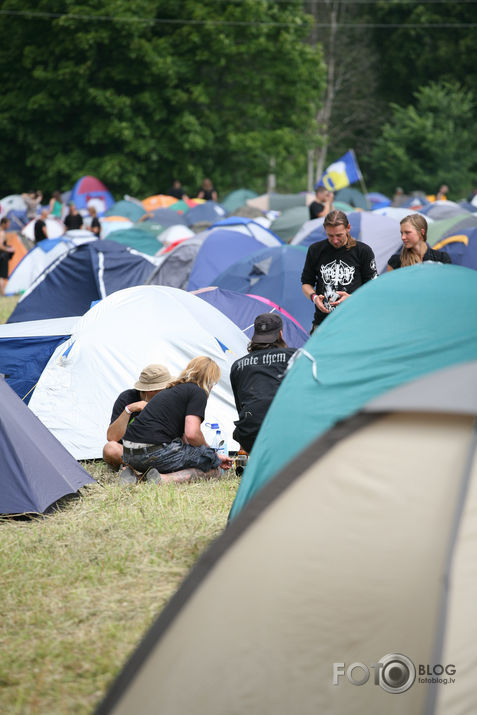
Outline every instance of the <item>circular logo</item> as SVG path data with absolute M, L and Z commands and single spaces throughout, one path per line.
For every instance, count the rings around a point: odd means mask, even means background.
M 406 691 L 413 685 L 416 675 L 416 670 L 412 661 L 405 655 L 394 653 L 383 656 L 378 662 L 382 665 L 379 672 L 379 686 L 389 693 L 402 693 Z

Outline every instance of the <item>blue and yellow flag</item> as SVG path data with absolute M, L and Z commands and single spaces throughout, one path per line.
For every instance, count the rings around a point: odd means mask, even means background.
M 327 168 L 315 186 L 315 190 L 320 186 L 325 186 L 326 189 L 334 192 L 356 182 L 361 180 L 362 176 L 353 151 L 349 150 L 348 152 Z

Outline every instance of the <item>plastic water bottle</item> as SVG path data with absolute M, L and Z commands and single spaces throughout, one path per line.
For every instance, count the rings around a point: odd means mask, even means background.
M 222 437 L 221 430 L 217 429 L 214 442 L 214 448 L 218 454 L 228 456 L 227 444 L 224 438 Z

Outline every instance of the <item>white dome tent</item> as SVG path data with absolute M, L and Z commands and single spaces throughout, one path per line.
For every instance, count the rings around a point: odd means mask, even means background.
M 207 355 L 217 362 L 221 370 L 220 381 L 211 392 L 206 413 L 206 421 L 219 423 L 228 440 L 229 449 L 238 448 L 231 438 L 236 412 L 229 377 L 231 363 L 246 352 L 248 340 L 238 327 L 216 309 L 198 297 L 176 288 L 157 286 L 138 286 L 115 292 L 91 308 L 78 322 L 70 339 L 57 348 L 43 371 L 30 401 L 30 408 L 76 459 L 87 459 L 101 457 L 113 404 L 119 393 L 133 385 L 143 367 L 150 363 L 164 363 L 173 375 L 177 375 L 194 356 Z

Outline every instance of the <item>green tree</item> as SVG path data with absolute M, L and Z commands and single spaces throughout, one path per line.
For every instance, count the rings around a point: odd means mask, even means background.
M 103 180 L 114 193 L 148 194 L 166 190 L 174 174 L 180 178 L 193 195 L 204 175 L 210 175 L 222 191 L 244 184 L 262 191 L 271 158 L 276 160 L 277 172 L 286 184 L 305 174 L 305 150 L 317 110 L 316 101 L 325 80 L 320 49 L 305 45 L 310 19 L 293 4 L 246 0 L 235 4 L 219 0 L 187 1 L 177 4 L 162 0 L 104 0 L 100 5 L 92 0 L 0 0 L 3 42 L 0 47 L 0 133 L 0 168 L 3 190 L 0 195 L 25 189 L 32 184 L 49 191 L 68 188 L 82 174 L 92 174 Z
M 417 91 L 414 96 L 416 101 L 405 108 L 392 103 L 392 119 L 384 125 L 382 132 L 374 147 L 372 161 L 382 191 L 392 194 L 397 185 L 403 186 L 406 191 L 423 190 L 428 193 L 434 193 L 440 184 L 446 183 L 449 187 L 451 197 L 458 199 L 467 194 L 474 183 L 477 166 L 477 142 L 472 124 L 476 106 L 475 94 L 454 82 L 433 82 Z
M 384 0 L 372 6 L 372 15 L 368 19 L 379 26 L 373 30 L 374 42 L 380 58 L 379 89 L 383 99 L 404 105 L 409 102 L 414 92 L 431 81 L 459 81 L 462 86 L 471 89 L 476 87 L 477 47 L 476 6 L 474 2 L 394 2 Z

